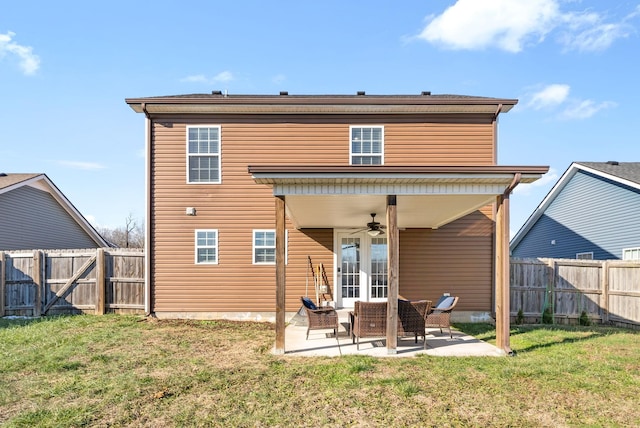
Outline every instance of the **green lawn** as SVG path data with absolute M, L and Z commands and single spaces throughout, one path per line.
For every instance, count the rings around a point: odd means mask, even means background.
M 278 357 L 270 354 L 275 332 L 271 324 L 206 321 L 157 321 L 136 317 L 107 315 L 45 318 L 40 320 L 0 320 L 0 425 L 9 427 L 150 426 L 252 426 L 389 426 L 532 426 L 640 426 L 640 332 L 622 329 L 599 327 L 513 326 L 511 340 L 516 357 L 448 358 L 424 356 L 413 358 L 375 358 L 360 356 L 333 358 Z M 457 328 L 490 342 L 494 340 L 495 331 L 490 325 L 463 324 Z

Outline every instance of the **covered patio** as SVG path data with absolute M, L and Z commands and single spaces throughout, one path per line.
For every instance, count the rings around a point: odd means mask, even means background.
M 381 348 L 386 355 L 398 355 L 397 321 L 399 256 L 399 230 L 405 228 L 439 228 L 487 205 L 494 204 L 494 217 L 495 221 L 493 261 L 496 329 L 496 344 L 502 355 L 511 353 L 509 338 L 509 195 L 519 183 L 531 183 L 547 172 L 548 167 L 532 166 L 430 166 L 408 167 L 380 166 L 249 166 L 249 171 L 256 183 L 272 186 L 275 203 L 276 247 L 276 354 L 303 352 L 293 348 L 295 335 L 286 328 L 286 301 L 285 226 L 287 217 L 296 228 L 356 228 L 362 226 L 363 213 L 385 213 L 384 221 L 388 255 L 387 288 L 387 335 Z
M 415 342 L 413 337 L 407 337 L 399 338 L 396 353 L 387 353 L 386 338 L 362 338 L 359 351 L 349 335 L 348 309 L 338 309 L 340 325 L 337 339 L 331 330 L 312 330 L 307 341 L 305 323 L 296 321 L 297 315 L 285 329 L 285 342 L 287 346 L 286 355 L 305 357 L 337 357 L 347 355 L 356 355 L 382 357 L 413 357 L 419 355 L 441 356 L 445 357 L 466 356 L 503 356 L 506 354 L 500 348 L 459 331 L 452 328 L 452 338 L 446 330 L 442 334 L 438 328 L 426 328 L 426 349 L 422 337 Z

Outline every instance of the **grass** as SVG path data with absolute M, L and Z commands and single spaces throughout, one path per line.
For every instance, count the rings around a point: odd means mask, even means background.
M 158 321 L 133 316 L 68 316 L 30 320 L 0 320 L 0 425 L 8 427 L 157 426 L 285 427 L 290 426 L 549 426 L 640 426 L 640 334 L 635 331 L 607 327 L 513 326 L 511 340 L 516 357 L 449 358 L 422 356 L 414 358 L 377 359 L 364 356 L 348 356 L 337 358 L 305 358 L 271 355 L 275 332 L 271 324 L 218 321 Z M 491 343 L 496 331 L 488 324 L 460 324 L 456 327 Z

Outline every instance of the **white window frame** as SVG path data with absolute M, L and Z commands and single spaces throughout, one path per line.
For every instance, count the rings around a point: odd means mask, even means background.
M 576 259 L 581 260 L 593 260 L 593 252 L 579 252 L 581 253 L 576 253 Z M 585 256 L 591 256 L 589 257 L 583 257 Z
M 195 264 L 200 265 L 217 265 L 219 262 L 219 234 L 217 229 L 196 229 L 194 237 L 194 250 Z M 215 235 L 215 245 L 199 245 L 198 238 L 199 240 L 198 234 L 201 232 L 207 232 L 205 233 L 213 232 Z M 215 249 L 215 261 L 200 261 L 198 255 L 198 249 Z
M 276 265 L 275 257 L 276 259 L 276 246 L 275 242 L 276 238 L 276 229 L 254 229 L 252 232 L 252 264 L 257 265 Z M 256 246 L 256 232 L 268 232 L 274 234 L 274 246 Z M 256 249 L 268 249 L 273 247 L 274 253 L 274 262 L 256 262 Z M 285 265 L 288 261 L 287 253 L 288 249 L 288 231 L 285 231 Z
M 361 163 L 354 164 L 353 161 L 354 157 L 360 156 L 361 157 L 367 156 L 376 157 L 380 157 L 380 165 L 384 165 L 385 129 L 383 125 L 351 125 L 349 128 L 349 165 L 379 165 L 377 164 L 359 164 Z M 380 153 L 353 153 L 353 133 L 354 129 L 363 129 L 365 128 L 379 128 L 381 131 L 381 136 Z
M 636 261 L 640 260 L 640 247 L 633 247 L 629 248 L 624 248 L 622 251 L 622 260 L 632 261 Z M 627 258 L 626 255 L 630 254 L 634 257 Z
M 188 184 L 194 184 L 198 185 L 205 184 L 221 184 L 222 178 L 221 145 L 222 146 L 221 125 L 211 125 L 203 124 L 201 125 L 188 125 L 186 128 L 186 134 L 185 138 L 186 142 L 186 180 Z M 189 148 L 189 133 L 191 129 L 200 129 L 202 128 L 216 128 L 218 131 L 218 149 L 217 153 L 190 153 Z M 208 157 L 213 158 L 217 157 L 217 161 L 218 179 L 210 181 L 190 181 L 190 161 L 192 157 Z

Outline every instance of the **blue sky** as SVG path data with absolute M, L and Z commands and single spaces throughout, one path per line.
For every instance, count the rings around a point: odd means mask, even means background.
M 13 0 L 5 2 L 0 11 L 0 171 L 5 172 L 44 172 L 96 227 L 122 227 L 128 214 L 141 221 L 144 216 L 144 116 L 134 113 L 125 103 L 124 98 L 224 91 L 237 94 L 276 94 L 283 89 L 292 94 L 354 94 L 362 89 L 369 94 L 417 94 L 426 89 L 435 94 L 458 94 L 520 99 L 514 110 L 499 117 L 499 163 L 505 165 L 548 165 L 552 170 L 535 184 L 517 187 L 512 199 L 511 230 L 516 232 L 572 161 L 640 161 L 640 131 L 640 1 L 529 0 L 335 1 L 119 1 L 102 2 Z

